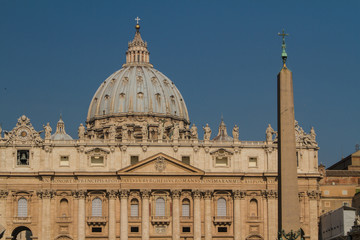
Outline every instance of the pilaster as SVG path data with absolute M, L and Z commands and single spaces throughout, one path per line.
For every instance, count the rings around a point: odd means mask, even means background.
M 201 240 L 201 202 L 201 196 L 202 194 L 200 190 L 194 190 L 193 192 L 194 210 L 194 240 Z
M 121 230 L 120 236 L 121 240 L 127 240 L 128 238 L 128 201 L 129 191 L 124 189 L 122 190 L 120 190 L 120 196 L 121 212 L 120 232 Z
M 208 190 L 207 189 L 204 193 L 205 215 L 205 219 L 204 223 L 205 227 L 204 232 L 205 230 L 205 240 L 211 240 L 212 238 L 212 216 L 211 207 L 211 203 L 213 192 L 214 191 Z
M 173 213 L 172 220 L 172 239 L 175 240 L 180 240 L 180 200 L 181 190 L 172 190 L 171 192 L 172 196 L 173 208 L 172 215 Z

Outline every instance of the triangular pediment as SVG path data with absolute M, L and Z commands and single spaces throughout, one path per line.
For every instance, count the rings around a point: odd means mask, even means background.
M 203 175 L 204 171 L 201 170 L 190 165 L 184 163 L 174 158 L 162 153 L 157 154 L 152 156 L 143 160 L 142 160 L 135 164 L 122 169 L 118 171 L 118 175 Z

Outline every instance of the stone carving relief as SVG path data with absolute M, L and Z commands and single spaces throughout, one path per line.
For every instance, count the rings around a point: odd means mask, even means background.
M 234 199 L 241 199 L 245 198 L 246 194 L 246 193 L 245 191 L 237 190 L 233 190 L 233 193 Z
M 312 128 L 310 131 L 310 134 L 308 134 L 299 126 L 298 121 L 295 120 L 295 135 L 296 141 L 304 146 L 318 146 L 318 145 L 316 141 L 316 136 L 315 131 L 313 127 Z
M 8 198 L 7 197 L 9 193 L 7 190 L 0 190 L 0 199 L 4 198 Z
M 165 170 L 166 166 L 166 161 L 164 157 L 161 156 L 157 158 L 155 162 L 155 169 L 159 172 L 161 172 Z
M 37 195 L 39 198 L 46 199 L 52 198 L 55 194 L 55 191 L 50 189 L 45 189 L 43 190 L 37 191 Z
M 4 131 L 4 138 L 7 144 L 19 143 L 30 144 L 34 143 L 35 145 L 39 145 L 43 143 L 43 139 L 39 136 L 42 131 L 38 132 L 35 130 L 30 122 L 30 119 L 28 118 L 24 115 L 22 115 L 18 120 L 18 121 L 15 127 L 10 131 Z

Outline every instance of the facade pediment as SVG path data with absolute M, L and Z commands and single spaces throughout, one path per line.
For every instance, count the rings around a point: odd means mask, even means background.
M 174 158 L 162 153 L 159 153 L 128 167 L 122 169 L 118 171 L 119 176 L 120 175 L 175 175 L 173 174 L 180 175 L 203 175 L 204 171 L 184 163 Z

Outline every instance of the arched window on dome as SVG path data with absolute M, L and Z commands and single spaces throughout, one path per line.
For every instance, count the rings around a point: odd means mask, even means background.
M 143 112 L 144 110 L 144 96 L 143 92 L 138 92 L 137 95 L 137 112 Z
M 227 216 L 226 200 L 223 198 L 219 198 L 217 201 L 217 216 Z
M 258 217 L 258 203 L 256 199 L 252 199 L 250 200 L 249 213 L 250 217 Z
M 185 198 L 184 200 L 183 198 L 182 205 L 182 216 L 185 217 L 189 217 L 190 215 L 190 203 L 189 199 Z
M 176 106 L 175 98 L 174 95 L 172 95 L 170 96 L 171 104 L 171 110 L 172 114 L 177 115 Z
M 109 97 L 110 99 L 109 95 L 105 95 L 104 99 L 104 103 L 103 114 L 104 115 L 109 113 Z
M 126 94 L 124 93 L 120 93 L 119 106 L 119 112 L 124 112 L 126 111 L 125 106 L 125 98 Z
M 155 217 L 156 216 L 165 216 L 165 202 L 164 198 L 160 197 L 156 199 Z
M 18 201 L 18 209 L 17 216 L 20 217 L 27 217 L 28 211 L 28 204 L 27 199 L 26 199 L 22 197 Z
M 94 198 L 92 201 L 92 216 L 95 217 L 101 217 L 102 215 L 102 200 L 99 198 Z
M 131 217 L 138 217 L 139 215 L 139 201 L 135 198 L 131 200 L 131 207 L 130 211 Z
M 161 112 L 161 97 L 160 93 L 156 93 L 155 95 L 156 103 L 156 108 L 157 112 Z

